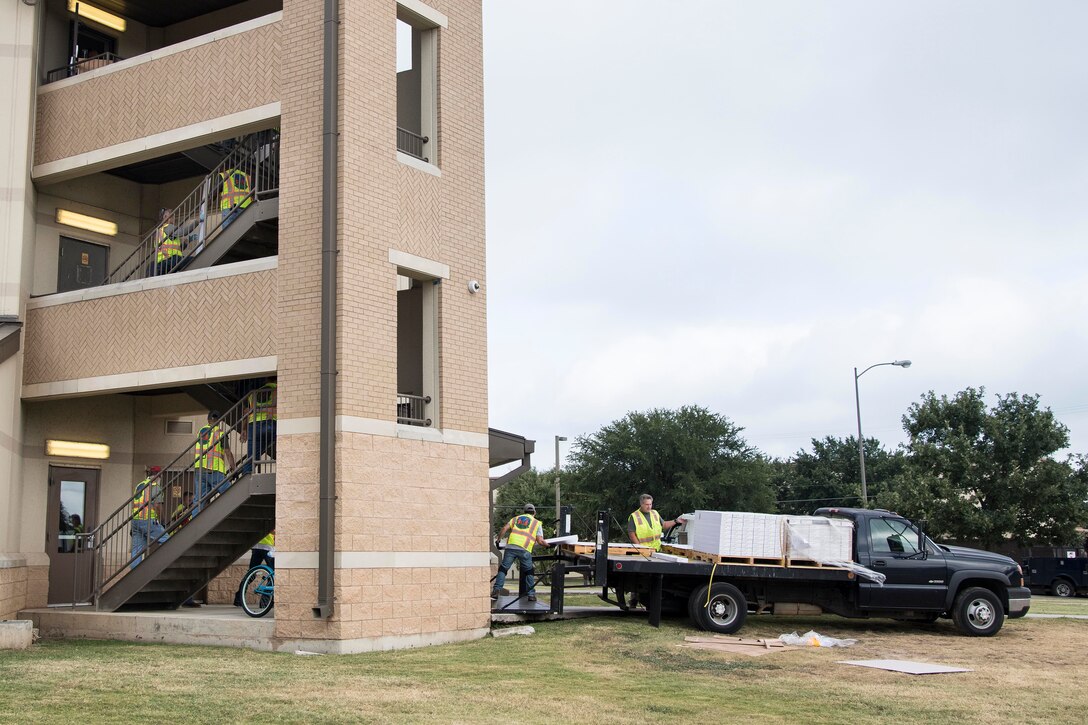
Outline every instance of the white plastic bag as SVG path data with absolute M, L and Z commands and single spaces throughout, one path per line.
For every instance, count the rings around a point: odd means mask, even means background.
M 795 646 L 830 647 L 848 647 L 857 643 L 857 639 L 839 639 L 818 634 L 811 630 L 800 636 L 796 632 L 780 635 L 779 640 L 788 645 Z

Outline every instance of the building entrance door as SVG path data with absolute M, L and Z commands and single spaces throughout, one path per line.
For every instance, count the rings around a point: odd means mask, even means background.
M 98 489 L 100 472 L 95 469 L 88 469 L 50 466 L 47 512 L 46 544 L 50 562 L 48 604 L 57 604 L 84 601 L 91 593 L 93 550 L 83 545 L 82 539 L 77 539 L 76 534 L 91 531 L 97 524 Z
M 107 269 L 109 248 L 105 246 L 63 236 L 60 238 L 57 292 L 63 292 L 91 287 L 101 284 L 108 273 Z

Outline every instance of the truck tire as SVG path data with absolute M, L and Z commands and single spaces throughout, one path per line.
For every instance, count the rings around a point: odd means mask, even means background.
M 1004 610 L 999 598 L 990 590 L 980 587 L 971 587 L 961 592 L 956 598 L 952 612 L 953 621 L 962 632 L 970 636 L 993 636 L 1001 629 L 1004 619 Z
M 1051 585 L 1051 591 L 1056 596 L 1066 598 L 1076 596 L 1076 588 L 1069 580 L 1062 578 L 1057 578 Z
M 729 634 L 736 632 L 743 626 L 747 612 L 747 602 L 742 592 L 731 584 L 720 582 L 708 586 L 704 585 L 696 590 L 689 600 L 689 612 L 693 613 L 694 622 L 702 629 L 716 633 Z

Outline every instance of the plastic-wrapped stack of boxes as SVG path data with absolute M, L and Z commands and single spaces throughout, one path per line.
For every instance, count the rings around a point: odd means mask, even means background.
M 788 555 L 791 560 L 809 560 L 819 562 L 839 562 L 852 560 L 853 526 L 850 521 L 816 516 L 785 516 L 785 524 L 788 546 Z
M 696 511 L 692 546 L 695 551 L 729 557 L 744 557 L 780 559 L 784 557 L 784 517 L 778 515 L 740 512 Z

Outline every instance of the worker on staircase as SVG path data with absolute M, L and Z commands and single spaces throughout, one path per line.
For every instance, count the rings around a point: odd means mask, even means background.
M 241 169 L 237 168 L 230 168 L 219 173 L 219 178 L 222 183 L 220 194 L 220 207 L 222 215 L 220 229 L 225 230 L 237 215 L 251 204 L 253 200 L 250 175 Z
M 194 449 L 194 474 L 197 496 L 192 515 L 195 516 L 210 502 L 212 495 L 224 492 L 228 486 L 227 473 L 235 468 L 236 463 L 232 452 L 227 444 L 227 434 L 222 428 L 219 411 L 209 411 L 207 420 L 207 424 L 200 429 Z
M 155 262 L 152 276 L 159 276 L 167 274 L 181 262 L 183 256 L 181 235 L 173 220 L 173 210 L 165 208 L 160 210 L 160 221 L 155 233 Z
M 132 517 L 130 529 L 132 563 L 130 568 L 135 568 L 142 559 L 142 555 L 153 541 L 162 543 L 168 538 L 162 524 L 162 497 L 159 483 L 161 468 L 157 466 L 152 466 L 147 469 L 147 475 L 136 487 L 132 501 Z
M 274 459 L 275 453 L 277 415 L 277 382 L 269 381 L 260 388 L 247 394 L 242 414 L 247 424 L 241 428 L 241 438 L 243 443 L 247 444 L 247 459 L 239 470 L 242 475 L 252 473 L 255 463 L 266 453 L 270 453 Z

